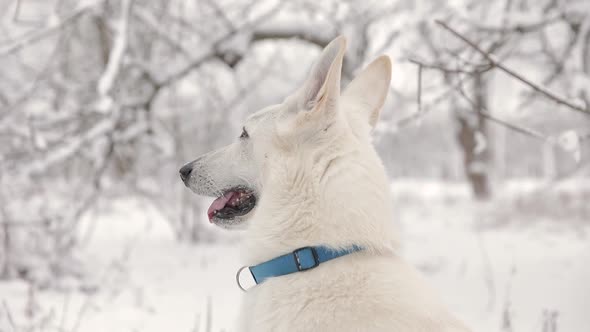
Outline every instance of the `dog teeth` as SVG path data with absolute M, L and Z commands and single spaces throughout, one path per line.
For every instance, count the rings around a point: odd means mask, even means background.
M 227 204 L 230 206 L 235 207 L 236 207 L 242 204 L 248 199 L 251 197 L 251 193 L 247 192 L 237 192 Z

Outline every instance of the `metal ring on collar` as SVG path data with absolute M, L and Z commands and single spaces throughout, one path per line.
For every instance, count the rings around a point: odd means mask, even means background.
M 240 279 L 241 272 L 245 269 L 250 268 L 247 266 L 243 266 L 237 271 L 236 276 L 236 282 L 238 286 L 242 291 L 246 292 L 250 289 L 253 287 L 247 288 L 249 289 L 244 288 L 241 284 Z

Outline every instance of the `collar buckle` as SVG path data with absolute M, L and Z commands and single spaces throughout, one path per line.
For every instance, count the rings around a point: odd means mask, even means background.
M 320 263 L 316 249 L 313 247 L 303 247 L 297 249 L 292 252 L 298 271 L 304 271 L 312 269 L 320 265 Z

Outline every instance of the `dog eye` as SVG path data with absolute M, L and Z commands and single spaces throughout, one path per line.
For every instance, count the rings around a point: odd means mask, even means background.
M 240 136 L 239 137 L 240 139 L 244 139 L 249 138 L 249 135 L 244 126 L 243 129 L 243 130 Z

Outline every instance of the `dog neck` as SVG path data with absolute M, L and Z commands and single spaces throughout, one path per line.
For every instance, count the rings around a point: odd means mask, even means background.
M 322 159 L 315 156 L 298 156 L 297 160 L 286 160 L 284 168 L 273 173 L 265 188 L 246 233 L 245 245 L 249 263 L 260 262 L 304 246 L 324 245 L 339 249 L 355 245 L 361 246 L 370 252 L 381 253 L 389 253 L 398 249 L 397 238 L 394 229 L 388 180 L 383 167 L 375 151 L 371 149 L 363 152 L 359 149 L 351 149 L 346 151 L 322 152 Z M 298 162 L 300 167 L 293 168 Z

